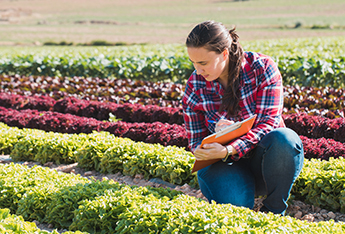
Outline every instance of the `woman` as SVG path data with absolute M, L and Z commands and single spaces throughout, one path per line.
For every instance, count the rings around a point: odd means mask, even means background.
M 266 195 L 261 211 L 284 215 L 287 208 L 287 201 L 293 184 L 302 169 L 304 157 L 303 146 L 300 138 L 293 130 L 286 128 L 282 118 L 283 100 L 283 94 L 282 77 L 276 65 L 269 56 L 252 52 L 244 52 L 238 40 L 239 38 L 234 29 L 229 31 L 220 22 L 206 21 L 195 26 L 186 39 L 186 44 L 189 57 L 194 66 L 195 70 L 188 80 L 183 98 L 184 119 L 189 141 L 189 146 L 197 160 L 223 159 L 197 172 L 200 189 L 205 197 L 218 203 L 228 203 L 253 209 L 255 196 Z M 257 115 L 253 128 L 245 135 L 234 140 L 225 145 L 214 143 L 199 147 L 202 139 L 212 133 L 219 131 L 222 127 L 247 118 L 255 114 Z

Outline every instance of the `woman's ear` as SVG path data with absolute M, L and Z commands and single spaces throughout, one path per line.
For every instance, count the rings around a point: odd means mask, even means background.
M 227 59 L 229 55 L 229 51 L 227 47 L 226 49 L 224 49 L 223 53 L 222 51 L 223 57 L 223 59 L 226 60 Z

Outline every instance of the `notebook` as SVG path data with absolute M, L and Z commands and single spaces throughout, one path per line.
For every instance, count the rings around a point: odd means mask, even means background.
M 252 127 L 256 118 L 256 114 L 248 118 L 230 125 L 221 130 L 206 137 L 202 140 L 201 146 L 208 143 L 212 143 L 216 142 L 221 144 L 224 145 L 233 140 L 247 133 Z M 197 171 L 212 164 L 221 160 L 222 159 L 214 159 L 210 160 L 195 160 L 192 170 L 192 173 Z

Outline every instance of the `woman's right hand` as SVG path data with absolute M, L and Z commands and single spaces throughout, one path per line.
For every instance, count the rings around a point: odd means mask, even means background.
M 235 122 L 230 120 L 224 119 L 220 119 L 216 124 L 215 131 L 218 132 L 224 128 L 234 123 Z

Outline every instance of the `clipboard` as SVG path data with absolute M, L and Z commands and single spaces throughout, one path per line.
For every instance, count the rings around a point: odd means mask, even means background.
M 206 137 L 202 140 L 201 146 L 208 143 L 214 143 L 216 142 L 221 144 L 224 145 L 233 140 L 249 132 L 253 125 L 257 115 L 256 114 L 242 121 L 238 122 L 235 123 L 226 127 L 220 131 L 212 134 Z M 214 159 L 210 160 L 195 160 L 192 170 L 192 173 L 197 171 L 212 164 L 221 160 L 222 159 Z

